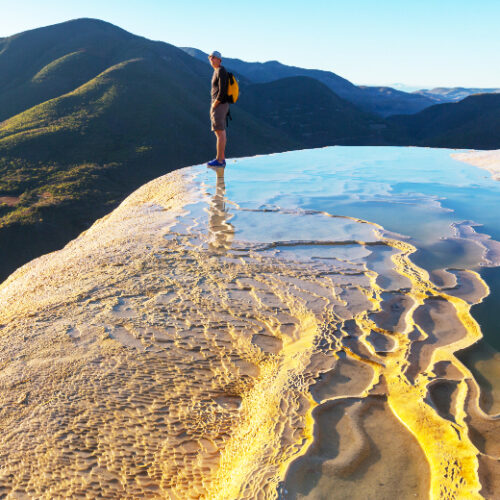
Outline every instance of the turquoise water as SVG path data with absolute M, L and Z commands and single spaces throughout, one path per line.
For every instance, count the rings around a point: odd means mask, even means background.
M 449 155 L 457 150 L 401 147 L 348 147 L 337 146 L 325 148 L 235 160 L 228 163 L 225 174 L 226 198 L 236 201 L 241 208 L 252 209 L 322 211 L 334 215 L 354 217 L 379 224 L 387 230 L 407 237 L 418 249 L 412 260 L 429 271 L 446 268 L 472 269 L 479 272 L 490 287 L 492 294 L 482 303 L 471 310 L 481 326 L 487 342 L 499 350 L 498 312 L 500 304 L 500 272 L 481 258 L 484 249 L 471 240 L 457 239 L 453 225 L 471 221 L 477 233 L 490 236 L 494 240 L 500 241 L 500 183 L 492 179 L 487 171 L 455 160 Z M 231 219 L 237 235 L 239 222 L 245 227 L 242 212 L 237 211 Z M 304 227 L 295 230 L 303 238 L 307 233 L 307 219 L 303 219 Z

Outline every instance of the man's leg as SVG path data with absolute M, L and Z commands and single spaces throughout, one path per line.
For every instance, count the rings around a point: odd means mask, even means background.
M 216 130 L 213 132 L 215 132 L 217 139 L 217 155 L 216 159 L 220 162 L 221 162 L 225 161 L 225 157 L 226 135 L 226 130 Z

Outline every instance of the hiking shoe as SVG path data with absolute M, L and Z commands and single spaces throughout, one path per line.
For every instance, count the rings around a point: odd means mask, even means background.
M 216 159 L 213 160 L 208 162 L 207 165 L 213 167 L 225 167 L 226 163 L 225 161 L 221 162 L 220 162 Z

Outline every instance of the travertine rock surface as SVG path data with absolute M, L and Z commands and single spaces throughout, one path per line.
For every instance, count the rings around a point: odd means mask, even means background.
M 329 498 L 491 498 L 496 486 L 500 448 L 498 419 L 479 408 L 479 387 L 470 372 L 453 354 L 478 340 L 482 334 L 468 309 L 487 294 L 487 288 L 476 272 L 468 270 L 429 273 L 411 262 L 415 247 L 402 236 L 389 233 L 376 223 L 319 210 L 304 210 L 268 204 L 253 208 L 227 196 L 225 173 L 194 166 L 166 175 L 140 188 L 112 212 L 63 249 L 26 264 L 0 286 L 0 496 L 8 498 Z

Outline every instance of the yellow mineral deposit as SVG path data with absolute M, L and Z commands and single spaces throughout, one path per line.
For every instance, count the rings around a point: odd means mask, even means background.
M 208 499 L 345 498 L 493 498 L 500 454 L 498 419 L 479 408 L 479 388 L 470 372 L 454 355 L 482 336 L 468 309 L 489 291 L 476 272 L 463 272 L 454 282 L 449 272 L 441 285 L 410 260 L 415 248 L 369 222 L 315 211 L 246 210 L 226 198 L 224 177 L 193 168 L 177 171 L 143 186 L 112 212 L 63 249 L 26 264 L 0 286 L 0 496 L 8 498 L 204 498 Z M 306 240 L 299 233 L 302 226 L 319 238 Z M 280 227 L 297 233 L 274 236 Z

